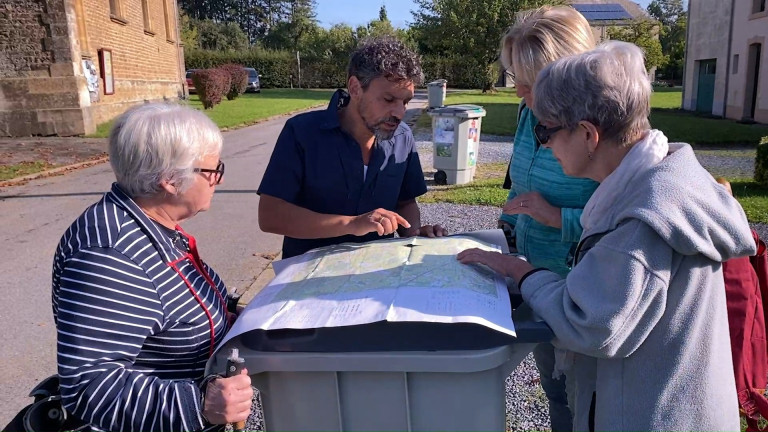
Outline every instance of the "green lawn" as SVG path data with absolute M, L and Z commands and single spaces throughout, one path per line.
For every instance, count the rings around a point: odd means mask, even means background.
M 247 93 L 232 101 L 224 99 L 220 104 L 209 110 L 203 111 L 222 129 L 234 128 L 249 125 L 268 118 L 326 104 L 334 90 L 288 89 L 263 89 L 261 93 Z M 98 126 L 97 131 L 88 137 L 107 137 L 113 122 L 108 122 Z M 188 104 L 193 108 L 202 110 L 202 104 L 197 95 L 191 95 Z
M 768 126 L 740 124 L 732 120 L 703 117 L 688 111 L 679 110 L 682 98 L 682 90 L 678 88 L 655 88 L 651 100 L 652 112 L 650 117 L 652 126 L 665 132 L 671 141 L 687 142 L 694 145 L 741 144 L 757 144 L 762 136 L 768 136 Z M 482 133 L 496 135 L 513 135 L 516 129 L 516 115 L 520 99 L 515 94 L 513 89 L 503 89 L 493 94 L 474 91 L 448 93 L 445 104 L 474 104 L 483 106 L 487 113 L 482 122 Z M 431 127 L 429 116 L 422 116 L 416 126 L 427 128 Z
M 713 156 L 746 157 L 754 160 L 754 150 L 749 148 L 757 145 L 761 137 L 768 136 L 768 127 L 764 125 L 744 125 L 731 120 L 703 117 L 679 109 L 682 93 L 680 89 L 670 88 L 656 88 L 652 97 L 651 125 L 665 132 L 671 141 L 681 141 L 693 144 L 697 149 L 697 154 Z M 471 184 L 436 187 L 420 198 L 420 202 L 447 202 L 459 204 L 501 206 L 506 199 L 508 191 L 501 188 L 507 164 L 480 164 L 474 180 Z M 520 100 L 511 89 L 503 89 L 496 94 L 484 94 L 479 91 L 448 93 L 445 104 L 474 104 L 483 106 L 488 112 L 482 123 L 482 134 L 513 135 L 516 128 L 515 119 Z M 760 186 L 750 178 L 729 178 L 735 195 L 742 205 L 749 220 L 753 222 L 768 223 L 768 189 Z M 422 115 L 415 127 L 429 129 L 431 125 L 429 116 Z M 734 148 L 727 148 L 729 144 L 743 144 Z M 725 149 L 718 145 L 726 145 Z

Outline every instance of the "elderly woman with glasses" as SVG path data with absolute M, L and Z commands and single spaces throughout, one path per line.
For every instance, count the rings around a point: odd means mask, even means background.
M 116 120 L 109 138 L 109 158 L 117 181 L 102 199 L 90 207 L 66 230 L 55 253 L 53 268 L 53 311 L 57 329 L 57 355 L 63 407 L 89 430 L 130 431 L 196 431 L 206 429 L 223 429 L 223 424 L 247 419 L 253 393 L 247 373 L 230 378 L 204 377 L 205 364 L 232 324 L 234 313 L 228 306 L 228 292 L 221 278 L 199 256 L 194 238 L 178 225 L 209 207 L 216 187 L 222 180 L 225 165 L 219 160 L 223 139 L 217 127 L 201 112 L 175 105 L 149 104 L 132 108 Z
M 572 351 L 570 372 L 576 384 L 575 430 L 682 430 L 739 431 L 739 417 L 730 348 L 722 263 L 730 258 L 755 254 L 755 245 L 743 209 L 700 165 L 688 144 L 670 144 L 662 132 L 650 129 L 649 120 L 651 88 L 640 48 L 628 43 L 611 42 L 592 51 L 556 61 L 540 72 L 535 87 L 538 101 L 533 110 L 542 125 L 535 129 L 540 141 L 551 150 L 567 174 L 592 179 L 601 183 L 585 207 L 581 220 L 584 231 L 575 255 L 576 263 L 567 278 L 514 257 L 471 249 L 457 256 L 462 263 L 481 263 L 517 281 L 525 301 L 546 321 L 556 335 L 555 345 Z
M 565 277 L 570 269 L 567 263 L 568 253 L 578 240 L 582 232 L 579 220 L 583 207 L 598 184 L 590 179 L 578 179 L 565 174 L 550 150 L 535 139 L 534 128 L 540 124 L 532 110 L 541 99 L 533 90 L 538 72 L 551 62 L 559 58 L 593 49 L 595 42 L 589 23 L 578 11 L 568 6 L 546 7 L 522 13 L 502 39 L 501 56 L 502 64 L 514 74 L 517 95 L 522 98 L 512 157 L 508 173 L 510 191 L 498 224 L 506 233 L 510 247 L 522 254 L 537 267 L 543 267 Z M 555 351 L 551 343 L 541 343 L 534 349 L 534 357 L 540 374 L 542 387 L 548 399 L 551 427 L 554 432 L 572 431 L 572 418 L 566 393 L 566 378 L 560 373 L 555 374 Z

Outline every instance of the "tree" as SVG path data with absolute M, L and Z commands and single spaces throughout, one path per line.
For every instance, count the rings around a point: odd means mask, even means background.
M 379 21 L 384 22 L 389 22 L 389 20 L 387 14 L 385 5 L 382 5 L 379 12 Z
M 191 20 L 190 24 L 198 34 L 198 40 L 200 48 L 210 50 L 224 51 L 233 50 L 242 50 L 247 49 L 249 45 L 247 36 L 236 23 L 232 22 L 226 23 L 216 22 L 207 19 L 205 20 Z
M 179 29 L 181 41 L 185 48 L 186 49 L 194 49 L 199 48 L 199 35 L 198 31 L 196 27 L 192 26 L 191 20 L 188 15 L 181 10 L 179 19 L 180 29 Z
M 515 16 L 518 11 L 554 3 L 546 0 L 416 0 L 418 9 L 413 12 L 414 22 L 409 33 L 416 43 L 421 53 L 442 56 L 452 56 L 463 55 L 473 59 L 473 63 L 466 67 L 482 69 L 486 77 L 483 91 L 492 90 L 496 75 L 493 70 L 499 55 L 500 40 L 505 30 L 514 23 Z
M 265 45 L 271 48 L 278 49 L 288 49 L 294 51 L 299 50 L 303 43 L 315 33 L 319 31 L 315 12 L 316 4 L 315 0 L 288 0 L 283 3 L 284 9 L 276 15 L 284 15 L 281 21 L 276 21 L 271 30 L 264 40 Z
M 661 23 L 659 36 L 662 52 L 669 60 L 666 65 L 661 69 L 660 73 L 665 78 L 671 80 L 675 80 L 682 77 L 682 71 L 684 62 L 686 30 L 687 26 L 687 18 L 682 0 L 653 0 L 649 5 L 647 10 L 650 15 Z
M 658 24 L 653 21 L 645 19 L 638 19 L 632 21 L 629 25 L 623 26 L 615 26 L 608 29 L 608 35 L 610 39 L 619 40 L 632 43 L 643 49 L 645 56 L 645 64 L 646 70 L 650 70 L 654 67 L 663 67 L 669 59 L 662 53 L 661 44 L 656 36 L 658 32 Z

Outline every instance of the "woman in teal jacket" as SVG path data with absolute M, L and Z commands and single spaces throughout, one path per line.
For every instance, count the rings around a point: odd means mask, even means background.
M 523 106 L 518 115 L 518 124 L 509 171 L 512 186 L 498 224 L 509 234 L 517 249 L 535 267 L 544 267 L 564 277 L 569 272 L 568 257 L 569 251 L 579 241 L 582 231 L 580 219 L 584 205 L 599 184 L 591 180 L 573 178 L 564 174 L 561 166 L 550 150 L 542 146 L 535 137 L 534 129 L 538 123 L 531 109 L 536 102 L 532 90 L 537 73 L 548 64 L 562 57 L 590 50 L 596 44 L 587 20 L 572 7 L 545 7 L 521 15 L 502 39 L 501 57 L 503 66 L 513 73 L 518 97 L 523 97 Z M 541 378 L 541 384 L 548 398 L 552 431 L 572 431 L 572 416 L 569 408 L 564 377 L 554 378 L 555 362 L 554 348 L 549 342 L 536 347 L 534 355 Z

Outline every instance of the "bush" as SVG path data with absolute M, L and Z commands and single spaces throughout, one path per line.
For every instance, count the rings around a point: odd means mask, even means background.
M 242 65 L 229 63 L 218 67 L 230 75 L 230 85 L 226 94 L 227 100 L 234 100 L 240 95 L 244 93 L 247 87 L 248 73 Z
M 255 68 L 260 73 L 260 84 L 262 88 L 286 88 L 292 85 L 292 74 L 295 86 L 295 78 L 298 74 L 295 54 L 285 51 L 273 51 L 254 48 L 249 50 L 233 52 L 224 52 L 201 50 L 185 50 L 185 61 L 187 69 L 198 68 L 211 68 L 229 63 L 233 63 Z M 302 76 L 306 73 L 306 67 L 302 67 Z M 304 57 L 301 64 L 305 64 Z M 306 64 L 312 64 L 308 60 Z
M 489 67 L 486 65 L 479 64 L 476 58 L 469 56 L 460 56 L 448 57 L 427 55 L 422 57 L 422 64 L 426 83 L 438 79 L 446 79 L 450 88 L 483 89 L 488 82 L 492 83 L 495 82 L 498 76 L 498 66 Z
M 228 73 L 220 69 L 201 69 L 192 73 L 192 79 L 199 97 L 205 109 L 209 109 L 221 102 L 222 98 L 228 91 L 230 87 L 230 77 Z
M 768 187 L 768 136 L 762 138 L 757 147 L 755 162 L 755 167 L 754 180 L 761 185 Z

